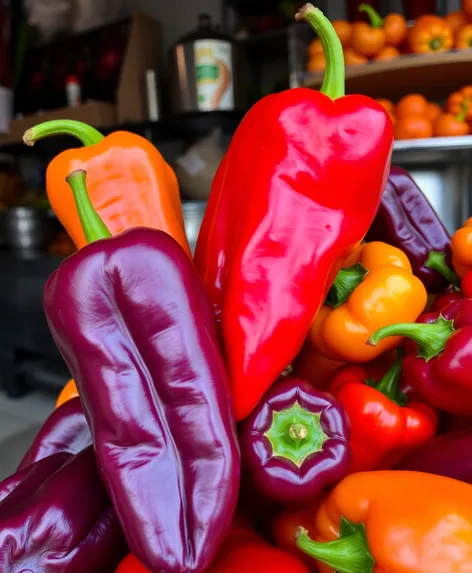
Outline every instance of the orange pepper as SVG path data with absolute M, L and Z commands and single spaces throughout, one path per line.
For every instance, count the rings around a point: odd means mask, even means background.
M 399 57 L 400 56 L 400 52 L 399 51 L 396 47 L 392 46 L 386 46 L 375 56 L 374 60 L 377 61 L 387 61 L 395 59 Z
M 312 73 L 325 71 L 326 67 L 326 58 L 324 53 L 318 53 L 309 57 L 307 64 L 307 71 Z
M 331 23 L 336 32 L 337 35 L 344 49 L 350 45 L 352 33 L 352 25 L 348 21 L 344 20 L 333 20 Z
M 434 122 L 442 113 L 442 109 L 440 105 L 434 102 L 429 102 L 428 105 L 426 115 L 430 120 Z
M 420 280 L 412 274 L 412 268 L 407 256 L 399 249 L 382 242 L 372 242 L 361 245 L 345 263 L 345 268 L 339 272 L 324 305 L 316 316 L 311 326 L 307 339 L 318 352 L 333 360 L 362 363 L 370 361 L 399 344 L 400 338 L 386 339 L 378 346 L 372 348 L 366 344 L 369 337 L 378 328 L 385 325 L 402 322 L 415 322 L 426 306 L 427 300 L 426 290 Z
M 375 100 L 381 105 L 382 105 L 387 112 L 390 116 L 395 116 L 396 114 L 396 110 L 395 105 L 390 99 L 384 98 L 379 98 Z
M 472 24 L 468 24 L 460 29 L 457 33 L 455 48 L 461 50 L 468 49 L 472 48 Z
M 470 133 L 470 126 L 466 120 L 470 106 L 468 101 L 464 99 L 463 108 L 459 114 L 443 113 L 437 117 L 433 124 L 433 134 L 438 137 L 457 136 L 463 136 Z
M 362 65 L 368 63 L 368 58 L 356 52 L 350 48 L 348 48 L 344 50 L 344 58 L 346 66 L 357 65 Z
M 398 102 L 396 108 L 396 115 L 398 119 L 403 119 L 412 116 L 427 116 L 428 110 L 428 102 L 426 98 L 421 94 L 413 93 L 414 94 L 409 94 L 401 98 Z
M 324 56 L 324 51 L 320 38 L 316 38 L 312 41 L 311 41 L 308 47 L 307 54 L 308 52 L 308 57 L 310 58 L 318 54 L 323 54 Z
M 460 229 L 455 232 L 451 239 L 452 259 L 453 266 L 457 274 L 462 278 L 472 269 L 472 216 L 464 224 Z
M 60 393 L 57 399 L 56 404 L 56 408 L 59 408 L 63 404 L 69 400 L 79 396 L 75 382 L 72 378 L 64 387 Z
M 355 22 L 352 26 L 351 46 L 355 52 L 366 57 L 372 57 L 377 55 L 384 47 L 386 43 L 386 39 L 385 32 L 383 28 L 383 21 L 373 8 L 367 4 L 361 4 L 358 9 L 367 13 L 370 20 L 370 24 L 363 22 Z
M 81 148 L 67 150 L 55 157 L 47 167 L 46 182 L 48 197 L 52 208 L 78 248 L 82 247 L 87 243 L 81 226 L 72 192 L 65 179 L 72 172 L 79 169 L 86 170 L 90 200 L 111 234 L 115 235 L 132 227 L 143 226 L 163 230 L 173 237 L 190 256 L 191 252 L 187 241 L 177 179 L 172 169 L 165 161 L 160 153 L 149 141 L 138 135 L 122 131 L 104 137 L 95 129 L 80 122 L 69 120 L 57 120 L 40 124 L 26 131 L 24 138 L 25 144 L 32 145 L 38 140 L 51 135 L 64 134 L 75 136 L 85 145 Z
M 433 134 L 433 122 L 426 116 L 413 115 L 402 119 L 398 119 L 395 123 L 395 139 L 400 140 L 430 138 Z
M 457 34 L 458 31 L 466 25 L 468 21 L 465 14 L 462 10 L 459 10 L 448 13 L 444 18 L 451 28 L 454 34 Z
M 432 16 L 428 16 L 418 19 L 408 33 L 408 43 L 411 52 L 416 53 L 441 52 L 448 51 L 452 49 L 454 42 L 454 36 L 451 27 L 443 18 Z
M 321 573 L 332 573 L 336 570 L 346 572 L 395 573 L 469 573 L 472 569 L 472 485 L 442 476 L 416 472 L 400 471 L 376 471 L 349 475 L 335 487 L 320 506 L 315 519 L 314 534 L 316 541 L 312 541 L 302 527 L 297 532 L 297 545 L 306 553 L 317 559 Z
M 446 108 L 447 112 L 457 115 L 460 114 L 463 109 L 465 103 L 472 102 L 472 86 L 469 85 L 464 87 L 460 90 L 451 94 L 447 99 Z M 472 121 L 472 104 L 468 110 L 466 118 L 467 120 Z

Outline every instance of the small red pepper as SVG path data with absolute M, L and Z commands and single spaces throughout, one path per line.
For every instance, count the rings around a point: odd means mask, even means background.
M 402 359 L 400 355 L 378 384 L 368 378 L 361 367 L 348 365 L 339 369 L 333 379 L 329 389 L 342 404 L 350 420 L 351 426 L 350 444 L 351 448 L 351 472 L 368 471 L 379 469 L 390 469 L 407 453 L 433 437 L 436 432 L 438 424 L 438 416 L 434 409 L 410 389 L 402 390 L 399 385 L 402 372 Z
M 221 323 L 237 421 L 247 417 L 270 386 L 294 359 L 301 348 L 312 321 L 344 260 L 361 242 L 376 214 L 388 175 L 393 138 L 393 125 L 385 109 L 372 99 L 361 95 L 345 96 L 343 49 L 334 28 L 319 10 L 307 3 L 295 18 L 307 21 L 316 31 L 322 42 L 327 62 L 325 77 L 320 92 L 305 88 L 298 88 L 267 96 L 256 103 L 245 116 L 234 135 L 227 153 L 216 174 L 196 248 L 195 261 Z
M 463 299 L 451 303 L 440 312 L 422 314 L 416 323 L 393 324 L 380 329 L 371 336 L 368 343 L 374 345 L 384 338 L 390 336 L 403 336 L 412 340 L 405 343 L 406 352 L 403 369 L 405 381 L 417 390 L 431 404 L 451 414 L 468 417 L 472 416 L 472 299 Z
M 468 271 L 462 279 L 461 284 L 461 288 L 463 293 L 466 298 L 472 298 L 472 271 Z

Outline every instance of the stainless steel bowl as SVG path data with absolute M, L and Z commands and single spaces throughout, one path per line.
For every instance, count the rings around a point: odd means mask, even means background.
M 206 201 L 190 201 L 182 203 L 182 206 L 184 218 L 186 235 L 193 253 L 195 249 L 196 244 L 200 228 L 206 207 Z
M 47 248 L 52 238 L 52 227 L 49 218 L 45 212 L 39 209 L 32 207 L 16 207 L 8 210 L 5 215 L 3 223 L 4 237 L 6 246 L 12 250 L 26 254 L 33 254 Z

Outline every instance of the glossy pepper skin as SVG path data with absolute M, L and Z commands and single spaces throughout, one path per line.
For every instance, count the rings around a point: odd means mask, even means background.
M 356 95 L 344 97 L 344 64 L 341 44 L 333 28 L 319 10 L 307 4 L 296 17 L 309 22 L 316 30 L 323 43 L 327 60 L 327 70 L 321 92 L 303 88 L 289 90 L 263 98 L 250 109 L 236 131 L 215 177 L 196 248 L 195 263 L 221 323 L 237 421 L 247 417 L 270 386 L 293 360 L 301 348 L 310 325 L 344 259 L 363 239 L 375 215 L 387 177 L 393 138 L 392 122 L 382 106 L 369 98 Z
M 446 477 L 406 471 L 379 471 L 354 474 L 346 478 L 335 487 L 322 504 L 316 516 L 314 542 L 301 530 L 296 543 L 306 552 L 324 563 L 319 570 L 324 573 L 387 573 L 469 573 L 472 560 L 472 486 Z
M 422 472 L 449 477 L 467 483 L 472 484 L 472 457 L 468 454 L 472 449 L 472 427 L 468 427 L 440 435 L 433 438 L 403 458 L 400 462 L 396 464 L 395 469 Z
M 80 122 L 69 120 L 59 120 L 42 123 L 28 130 L 24 136 L 24 141 L 28 146 L 45 137 L 61 134 L 73 136 L 83 143 L 84 147 L 66 150 L 52 160 L 46 170 L 46 187 L 49 201 L 58 218 L 79 249 L 87 243 L 79 218 L 73 195 L 66 182 L 66 177 L 75 170 L 82 169 L 87 171 L 89 192 L 92 203 L 112 235 L 136 227 L 143 226 L 163 230 L 172 236 L 190 255 L 191 251 L 186 238 L 177 178 L 158 150 L 146 139 L 130 132 L 118 131 L 105 137 L 93 128 Z
M 252 413 L 243 423 L 240 430 L 240 443 L 243 466 L 253 486 L 269 499 L 287 505 L 313 503 L 324 489 L 335 484 L 347 474 L 350 464 L 349 423 L 341 405 L 332 395 L 317 389 L 302 379 L 292 377 L 275 382 Z
M 438 424 L 438 416 L 434 409 L 426 403 L 418 395 L 402 392 L 399 385 L 402 368 L 402 360 L 400 356 L 392 367 L 378 383 L 371 383 L 362 367 L 347 365 L 335 373 L 329 390 L 343 406 L 350 421 L 351 431 L 350 443 L 351 451 L 351 472 L 368 471 L 378 469 L 390 469 L 407 452 L 416 448 L 432 438 L 436 432 Z
M 309 569 L 300 559 L 269 544 L 250 529 L 244 530 L 238 528 L 231 531 L 221 546 L 216 558 L 205 573 L 281 573 L 309 573 Z M 130 554 L 122 562 L 115 573 L 151 573 L 136 559 L 135 555 Z
M 439 313 L 428 313 L 421 316 L 416 324 L 397 324 L 385 327 L 374 333 L 369 342 L 375 344 L 386 336 L 401 334 L 412 340 L 407 342 L 403 370 L 405 382 L 413 387 L 431 404 L 451 414 L 459 416 L 472 417 L 472 379 L 470 374 L 472 370 L 472 299 L 464 299 L 449 304 Z
M 388 324 L 410 320 L 414 321 L 426 307 L 427 293 L 420 280 L 412 274 L 411 266 L 405 254 L 397 248 L 380 242 L 362 244 L 345 263 L 345 269 L 340 271 L 328 296 L 327 303 L 320 310 L 312 324 L 307 339 L 315 349 L 331 359 L 357 363 L 369 362 L 399 344 L 400 339 L 396 338 L 386 341 L 374 348 L 366 345 L 366 341 L 375 330 Z
M 188 256 L 170 236 L 158 230 L 139 228 L 117 236 L 93 242 L 65 260 L 50 278 L 45 288 L 44 307 L 52 335 L 76 382 L 90 427 L 101 476 L 115 507 L 131 550 L 150 571 L 172 573 L 200 573 L 207 568 L 231 522 L 238 495 L 240 459 L 227 377 L 219 349 L 214 315 L 203 286 Z M 77 172 L 69 178 L 79 206 L 86 197 L 84 172 Z M 99 236 L 88 223 L 83 226 L 89 241 Z M 90 203 L 84 209 L 90 216 Z
M 37 436 L 20 463 L 18 469 L 21 470 L 38 461 L 53 454 L 63 452 L 74 454 L 78 453 L 91 444 L 92 440 L 90 430 L 79 398 L 73 398 L 63 404 L 52 413 L 43 425 Z
M 453 266 L 457 274 L 462 278 L 467 274 L 469 270 L 472 270 L 472 257 L 471 253 L 472 249 L 472 216 L 464 224 L 464 225 L 453 234 L 451 242 L 452 254 L 452 260 Z
M 65 453 L 53 455 L 43 459 L 8 479 L 9 483 L 16 482 L 10 494 L 0 502 L 0 568 L 1 572 L 68 573 L 113 573 L 122 556 L 126 554 L 127 548 L 117 517 L 99 477 L 92 446 L 74 456 Z M 5 487 L 0 483 L 0 491 Z
M 412 266 L 413 273 L 421 280 L 428 292 L 436 293 L 446 288 L 449 283 L 443 275 L 428 266 L 427 261 L 431 252 L 438 252 L 444 254 L 446 263 L 451 264 L 450 235 L 444 226 L 431 205 L 408 171 L 398 166 L 392 166 L 377 214 L 367 234 L 367 241 L 379 241 L 387 243 L 400 249 L 406 254 Z

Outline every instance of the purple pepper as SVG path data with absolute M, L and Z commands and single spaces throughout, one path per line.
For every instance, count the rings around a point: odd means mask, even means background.
M 240 443 L 244 472 L 257 489 L 268 498 L 286 505 L 296 505 L 313 502 L 323 490 L 341 480 L 349 472 L 350 454 L 349 440 L 350 434 L 349 422 L 342 406 L 335 397 L 314 387 L 302 379 L 292 377 L 275 382 L 253 412 L 240 426 Z
M 98 474 L 93 450 L 90 446 L 75 456 L 65 453 L 55 454 L 43 459 L 1 483 L 0 492 L 10 492 L 0 503 L 0 571 L 7 573 L 113 573 L 128 549 L 116 515 Z
M 449 477 L 472 484 L 472 457 L 470 453 L 472 450 L 472 428 L 469 427 L 437 436 L 433 438 L 404 458 L 395 466 L 395 469 L 424 472 Z
M 168 234 L 157 230 L 137 228 L 109 239 L 91 242 L 110 235 L 90 204 L 85 185 L 85 172 L 75 172 L 69 178 L 89 245 L 64 261 L 50 278 L 45 288 L 44 307 L 52 335 L 76 382 L 90 427 L 102 478 L 116 509 L 131 550 L 150 571 L 170 573 L 203 572 L 209 566 L 230 525 L 237 502 L 240 477 L 240 458 L 227 376 L 219 349 L 215 318 L 203 285 L 186 253 Z
M 80 400 L 81 399 L 77 397 L 69 400 L 53 411 L 42 427 L 31 446 L 23 458 L 19 465 L 18 470 L 21 470 L 42 459 L 55 453 L 64 452 L 75 454 L 81 451 L 92 443 L 91 435 Z
M 429 293 L 438 293 L 450 284 L 457 284 L 458 278 L 450 268 L 451 260 L 450 235 L 425 196 L 410 175 L 405 169 L 396 166 L 392 166 L 378 212 L 365 239 L 369 241 L 381 241 L 399 248 L 406 253 L 412 265 L 413 272 L 424 284 Z

